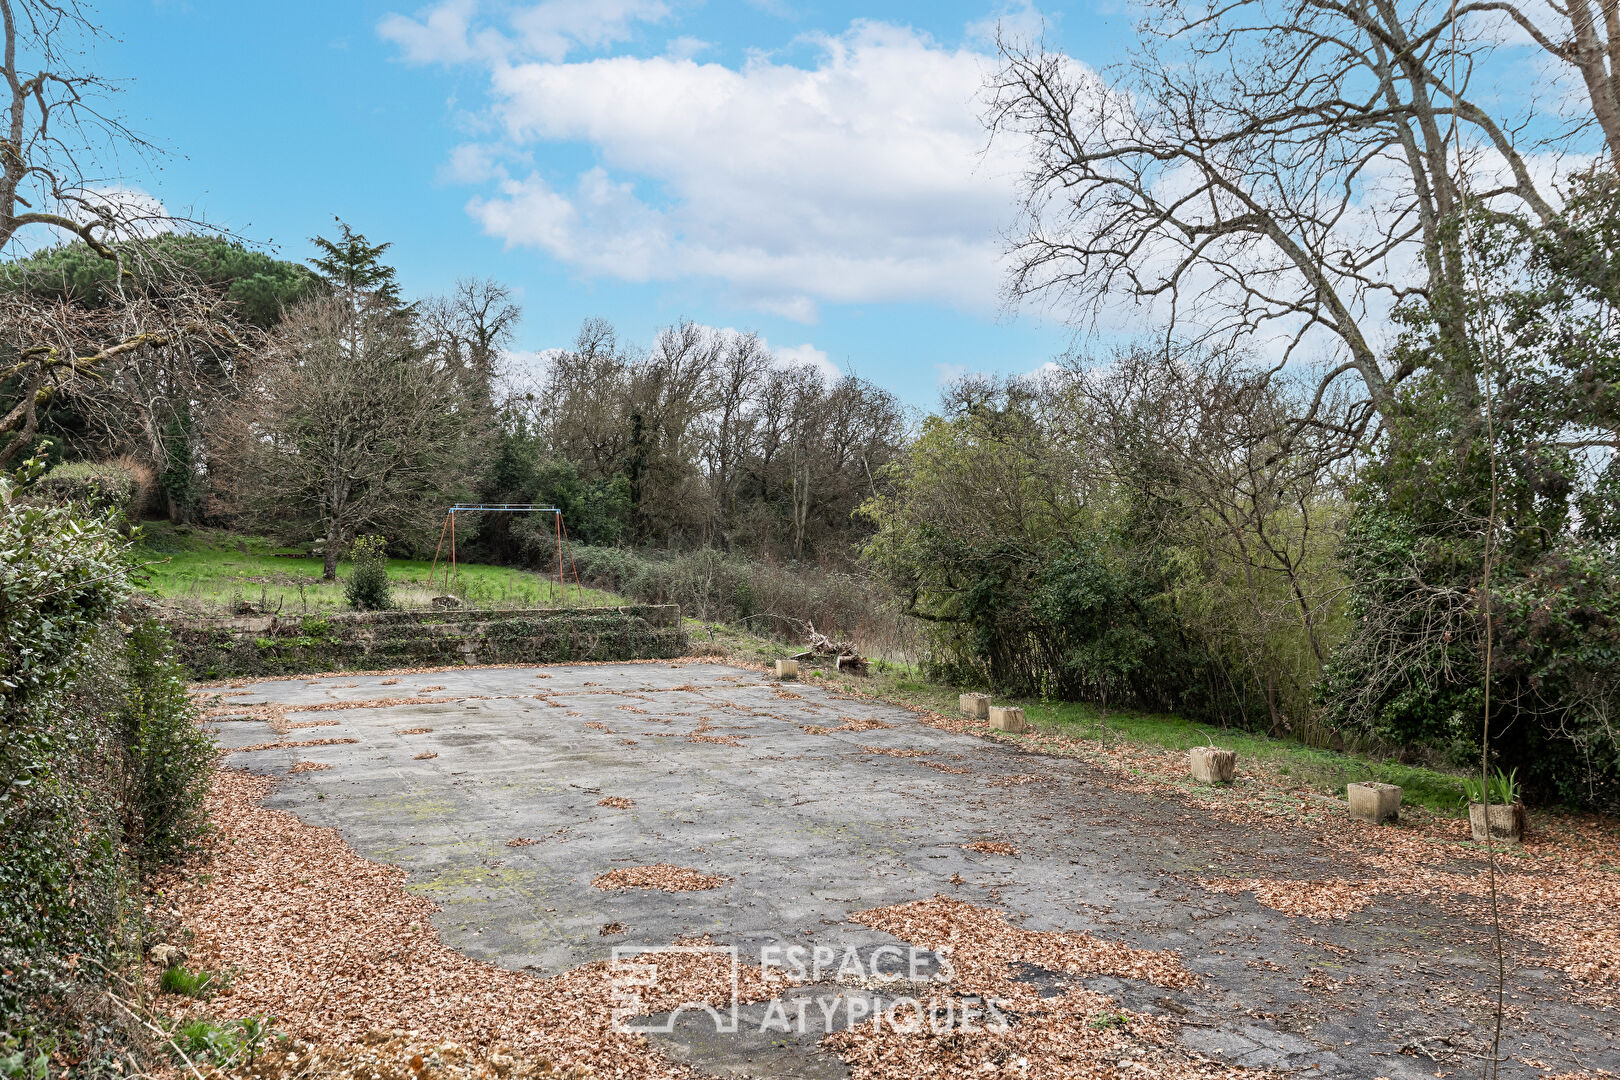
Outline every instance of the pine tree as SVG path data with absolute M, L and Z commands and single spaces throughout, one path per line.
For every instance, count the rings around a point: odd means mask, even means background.
M 310 240 L 323 255 L 308 261 L 334 291 L 349 298 L 352 303 L 359 294 L 370 295 L 390 310 L 401 309 L 396 269 L 382 262 L 382 255 L 392 246 L 391 242 L 372 245 L 364 235 L 356 232 L 339 218 L 335 218 L 341 234 L 337 241 L 318 236 Z

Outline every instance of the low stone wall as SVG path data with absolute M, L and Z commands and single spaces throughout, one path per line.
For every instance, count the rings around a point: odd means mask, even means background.
M 398 611 L 290 617 L 167 618 L 182 662 L 197 680 L 344 670 L 357 671 L 464 664 L 535 663 L 671 658 L 685 654 L 688 645 L 677 605 L 633 605 L 624 607 L 580 609 Z

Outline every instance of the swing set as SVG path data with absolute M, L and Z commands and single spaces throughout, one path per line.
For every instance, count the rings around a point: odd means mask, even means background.
M 548 513 L 554 516 L 556 581 L 559 589 L 566 590 L 563 568 L 564 552 L 569 540 L 560 509 L 554 506 L 535 504 L 457 504 L 448 508 L 431 569 L 428 584 L 432 587 L 440 555 L 444 548 L 446 536 L 449 540 L 449 553 L 444 580 L 445 591 L 450 592 L 453 576 L 458 582 L 459 572 L 457 564 L 455 519 L 458 513 Z M 583 605 L 583 589 L 570 551 L 567 559 L 575 581 L 578 601 Z

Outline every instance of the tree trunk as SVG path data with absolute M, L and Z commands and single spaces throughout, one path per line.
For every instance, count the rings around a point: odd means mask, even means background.
M 340 544 L 336 523 L 329 525 L 325 541 L 323 579 L 335 583 Z

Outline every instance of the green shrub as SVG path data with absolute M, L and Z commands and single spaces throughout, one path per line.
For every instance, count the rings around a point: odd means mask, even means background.
M 0 1030 L 13 1037 L 2 1055 L 31 1069 L 41 1053 L 66 1052 L 87 1063 L 116 1055 L 104 1022 L 84 1011 L 108 972 L 138 965 L 141 911 L 136 863 L 124 846 L 126 757 L 116 722 L 123 700 L 122 641 L 108 619 L 129 588 L 127 549 L 108 515 L 88 515 L 82 507 L 21 503 L 15 479 L 0 475 L 0 794 L 0 994 Z M 24 483 L 39 471 L 36 463 L 19 477 Z
M 129 837 L 144 867 L 178 860 L 195 847 L 207 828 L 203 804 L 216 747 L 212 739 L 196 725 L 196 710 L 186 692 L 186 673 L 178 662 L 168 630 L 152 619 L 140 619 L 130 632 L 126 647 L 127 692 L 123 715 L 124 739 L 131 758 L 135 835 Z
M 114 511 L 126 521 L 139 521 L 141 508 L 148 495 L 143 477 L 127 464 L 120 461 L 104 462 L 72 462 L 57 466 L 36 483 L 31 494 L 58 504 L 79 504 L 95 510 Z
M 21 1039 L 7 1034 L 0 1043 L 0 1078 L 7 1080 L 45 1080 L 49 1073 L 49 1052 L 42 1048 L 25 1048 Z
M 392 606 L 387 571 L 386 541 L 380 536 L 370 535 L 356 538 L 351 555 L 353 561 L 350 575 L 345 590 L 347 602 L 355 610 L 386 610 Z

